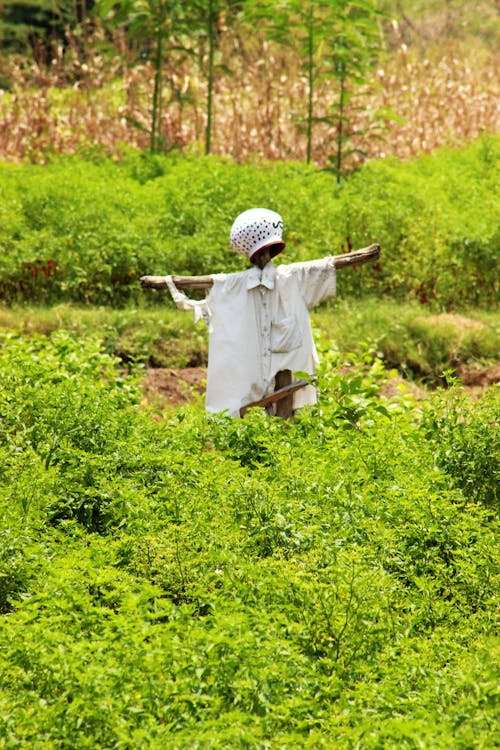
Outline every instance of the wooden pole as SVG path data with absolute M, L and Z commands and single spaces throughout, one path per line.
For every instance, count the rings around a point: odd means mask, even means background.
M 243 417 L 250 408 L 257 407 L 266 407 L 274 403 L 277 403 L 283 399 L 290 398 L 295 391 L 308 385 L 310 381 L 306 379 L 301 379 L 282 387 L 265 397 L 257 401 L 248 404 L 240 408 L 240 417 Z M 288 373 L 291 381 L 291 372 L 286 370 L 276 374 L 278 375 L 282 373 Z
M 276 416 L 286 419 L 290 419 L 293 415 L 293 391 L 278 401 L 277 400 L 275 410 Z M 275 392 L 292 385 L 292 374 L 291 370 L 285 369 L 277 372 L 275 378 Z
M 373 244 L 369 246 L 349 253 L 333 256 L 335 268 L 340 269 L 370 262 L 377 260 L 380 256 L 380 244 Z M 181 290 L 192 290 L 196 289 L 200 290 L 209 289 L 213 284 L 212 276 L 207 275 L 205 276 L 173 276 L 172 279 L 177 288 Z M 141 276 L 140 281 L 142 288 L 163 289 L 168 288 L 164 276 Z

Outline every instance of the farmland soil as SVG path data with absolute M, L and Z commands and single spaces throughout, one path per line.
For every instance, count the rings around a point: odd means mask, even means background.
M 489 367 L 476 366 L 473 364 L 462 364 L 457 367 L 457 377 L 466 387 L 476 389 L 486 388 L 500 382 L 500 362 Z
M 195 394 L 204 394 L 207 371 L 204 367 L 189 367 L 180 369 L 166 368 L 149 368 L 143 381 L 143 387 L 146 401 L 150 403 L 159 400 L 164 406 L 178 407 L 190 402 Z M 500 381 L 500 363 L 487 367 L 478 367 L 468 364 L 463 364 L 457 368 L 457 376 L 467 389 L 479 393 L 486 388 Z M 398 392 L 396 379 L 392 379 L 381 388 L 383 395 L 390 398 Z M 426 391 L 410 381 L 401 381 L 410 389 L 415 398 L 422 398 L 426 396 Z
M 143 386 L 146 401 L 151 402 L 158 398 L 163 402 L 173 407 L 182 405 L 190 401 L 195 393 L 203 393 L 205 389 L 206 369 L 198 366 L 178 369 L 166 368 L 149 368 L 143 382 Z

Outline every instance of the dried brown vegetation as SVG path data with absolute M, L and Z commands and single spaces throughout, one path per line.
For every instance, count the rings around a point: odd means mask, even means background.
M 68 34 L 68 45 L 55 48 L 51 59 L 42 64 L 11 58 L 4 73 L 11 82 L 11 91 L 0 91 L 0 158 L 42 161 L 51 153 L 69 152 L 96 147 L 117 157 L 125 145 L 147 148 L 153 72 L 148 62 L 132 66 L 126 62 L 128 55 L 104 56 L 101 35 L 97 28 L 84 47 Z M 459 42 L 449 40 L 437 48 L 431 44 L 425 56 L 399 39 L 391 54 L 373 72 L 373 84 L 355 93 L 350 104 L 351 146 L 375 157 L 391 154 L 404 158 L 446 144 L 473 138 L 484 130 L 497 131 L 499 119 L 498 60 L 494 52 L 470 50 Z M 243 160 L 255 154 L 268 159 L 304 160 L 306 143 L 303 127 L 308 84 L 291 52 L 262 39 L 252 39 L 251 49 L 238 35 L 223 38 L 222 57 L 231 60 L 231 74 L 219 73 L 216 83 L 212 152 Z M 197 73 L 193 63 L 185 59 L 167 61 L 162 130 L 166 146 L 202 150 L 205 121 L 206 84 Z M 335 127 L 318 121 L 313 136 L 313 161 L 325 166 L 335 147 Z M 338 98 L 332 79 L 319 80 L 315 92 L 314 115 L 321 119 Z M 394 120 L 383 115 L 390 110 L 398 116 Z

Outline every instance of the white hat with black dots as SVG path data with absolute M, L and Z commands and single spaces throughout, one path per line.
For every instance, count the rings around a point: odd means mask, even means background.
M 233 223 L 230 234 L 230 243 L 233 249 L 251 259 L 254 254 L 265 247 L 271 246 L 271 258 L 284 250 L 285 243 L 282 239 L 283 223 L 281 216 L 272 210 L 261 208 L 254 208 L 241 213 Z

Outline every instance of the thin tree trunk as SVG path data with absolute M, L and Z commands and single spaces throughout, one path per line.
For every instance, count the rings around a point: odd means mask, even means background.
M 342 61 L 340 71 L 340 89 L 339 112 L 338 120 L 337 139 L 336 171 L 337 184 L 341 182 L 341 174 L 343 154 L 343 133 L 344 119 L 345 97 L 345 83 L 346 79 L 345 72 L 345 63 Z
M 213 0 L 208 0 L 208 54 L 209 52 L 208 67 L 207 96 L 207 120 L 206 127 L 205 150 L 206 155 L 210 154 L 211 148 L 212 118 L 213 96 L 214 74 L 214 54 L 215 50 L 214 29 L 214 19 Z
M 308 30 L 308 103 L 307 126 L 307 151 L 306 160 L 308 165 L 311 161 L 312 141 L 312 129 L 313 107 L 314 75 L 314 70 L 313 51 L 314 45 L 313 12 L 313 1 L 310 0 L 309 7 Z

